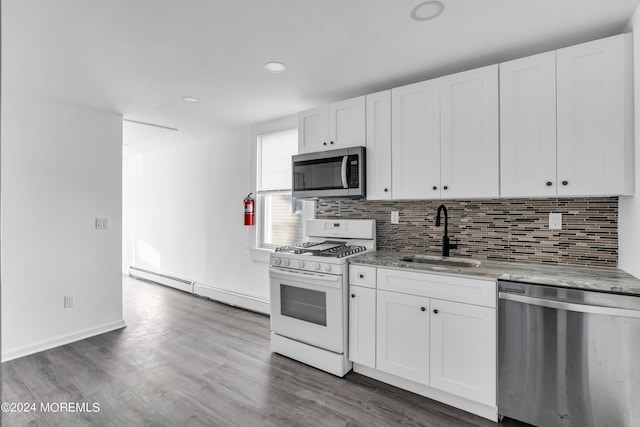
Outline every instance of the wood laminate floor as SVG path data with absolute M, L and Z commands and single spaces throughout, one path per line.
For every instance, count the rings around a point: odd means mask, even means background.
M 123 287 L 126 328 L 4 363 L 2 367 L 3 401 L 35 403 L 39 409 L 35 412 L 2 414 L 3 426 L 293 426 L 437 426 L 494 426 L 498 424 L 351 372 L 344 378 L 339 378 L 270 352 L 269 341 L 269 317 L 235 308 L 168 288 L 124 277 Z M 40 411 L 40 404 L 61 402 L 99 403 L 99 412 L 56 412 L 54 404 L 47 413 Z

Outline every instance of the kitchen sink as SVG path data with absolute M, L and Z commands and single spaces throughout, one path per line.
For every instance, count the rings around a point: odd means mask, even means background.
M 425 255 L 410 255 L 399 258 L 401 261 L 408 262 L 438 266 L 451 267 L 479 267 L 482 261 L 473 260 L 469 260 L 457 258 L 447 258 L 435 256 Z

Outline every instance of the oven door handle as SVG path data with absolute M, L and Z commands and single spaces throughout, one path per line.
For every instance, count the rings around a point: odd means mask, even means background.
M 636 310 L 630 309 L 592 305 L 545 299 L 519 295 L 515 295 L 510 293 L 500 292 L 499 299 L 507 300 L 547 308 L 584 313 L 635 318 L 640 318 L 640 311 Z
M 341 288 L 342 276 L 320 274 L 309 272 L 293 272 L 281 269 L 277 267 L 270 267 L 270 276 L 275 277 L 283 277 L 292 279 L 320 281 L 322 282 L 321 286 L 336 288 Z
M 344 189 L 348 189 L 349 185 L 347 177 L 347 171 L 348 157 L 350 156 L 345 155 L 342 160 L 341 171 L 341 175 L 343 187 Z

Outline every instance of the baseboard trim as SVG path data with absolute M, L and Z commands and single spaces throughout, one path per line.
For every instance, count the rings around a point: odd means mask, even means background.
M 270 304 L 268 300 L 263 299 L 234 292 L 201 284 L 195 282 L 193 289 L 193 293 L 226 304 L 268 315 L 270 314 Z
M 132 266 L 129 266 L 129 275 L 135 278 L 149 281 L 181 290 L 186 292 L 193 293 L 193 288 L 194 282 L 163 274 L 147 270 Z
M 15 359 L 33 354 L 71 343 L 77 341 L 108 332 L 126 327 L 126 323 L 123 319 L 118 321 L 112 322 L 100 326 L 79 331 L 59 336 L 54 338 L 41 341 L 37 343 L 21 347 L 11 350 L 2 353 L 2 362 L 6 362 Z

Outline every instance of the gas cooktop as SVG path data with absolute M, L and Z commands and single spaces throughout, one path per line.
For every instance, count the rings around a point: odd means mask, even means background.
M 347 243 L 343 241 L 334 241 L 329 240 L 322 242 L 305 242 L 276 248 L 274 252 L 289 253 L 307 256 L 320 256 L 336 258 L 340 258 L 361 252 L 367 249 L 365 246 L 353 245 L 347 245 Z

